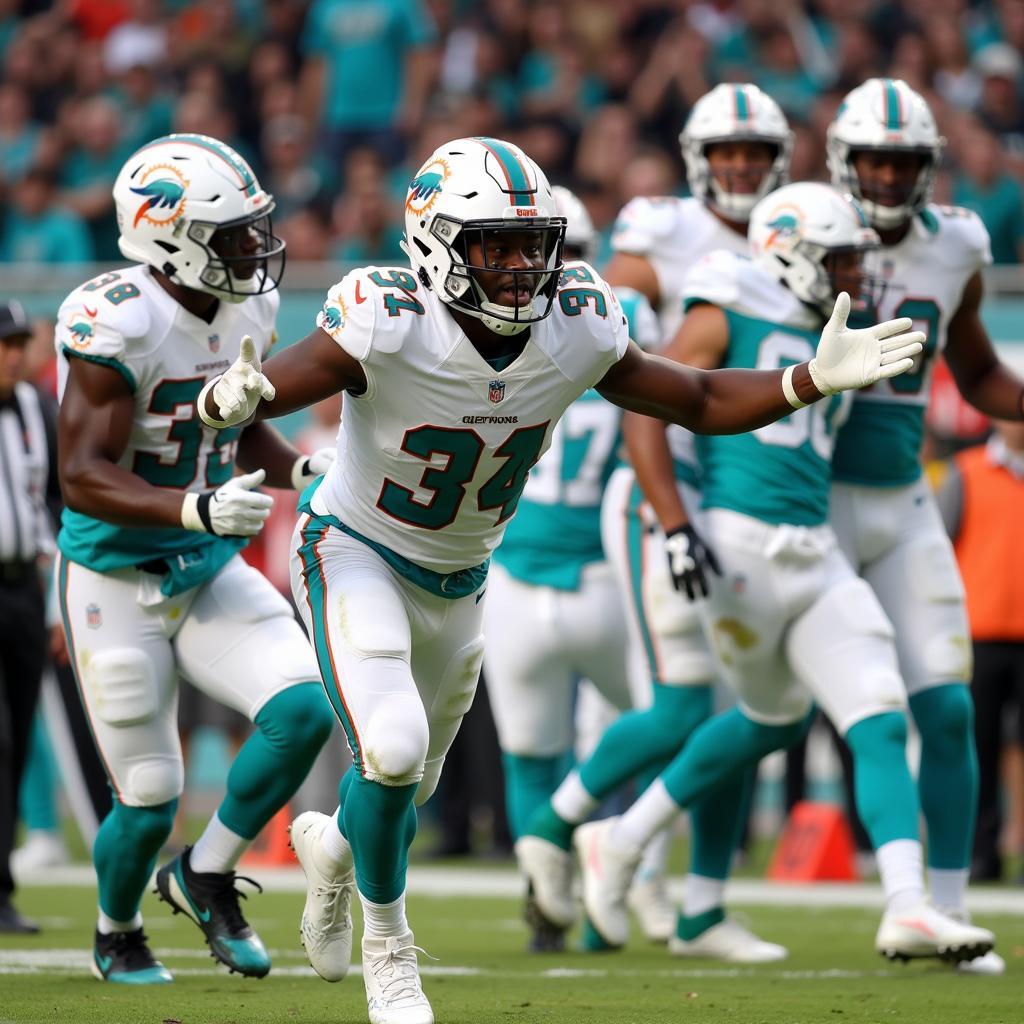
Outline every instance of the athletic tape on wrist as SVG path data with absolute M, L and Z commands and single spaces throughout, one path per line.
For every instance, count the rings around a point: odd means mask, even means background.
M 789 404 L 795 409 L 800 409 L 806 407 L 807 403 L 801 401 L 797 395 L 792 381 L 795 369 L 795 365 L 789 365 L 784 369 L 782 380 L 782 387 L 784 395 Z

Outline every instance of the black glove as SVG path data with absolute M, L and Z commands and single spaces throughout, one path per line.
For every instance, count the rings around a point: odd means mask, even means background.
M 708 568 L 721 577 L 723 572 L 713 551 L 700 536 L 690 523 L 666 533 L 665 548 L 674 587 L 678 591 L 684 590 L 689 600 L 694 601 L 699 597 L 705 597 L 709 594 Z

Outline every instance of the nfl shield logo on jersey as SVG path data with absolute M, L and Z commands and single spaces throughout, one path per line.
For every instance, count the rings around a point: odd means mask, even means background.
M 493 380 L 489 382 L 488 398 L 490 402 L 494 404 L 499 403 L 504 399 L 506 384 L 503 380 Z
M 93 629 L 99 628 L 102 624 L 102 613 L 100 608 L 96 603 L 91 603 L 86 606 L 86 620 L 88 628 Z
M 215 333 L 208 336 L 208 342 L 211 353 L 218 353 L 220 346 L 220 341 L 219 334 Z

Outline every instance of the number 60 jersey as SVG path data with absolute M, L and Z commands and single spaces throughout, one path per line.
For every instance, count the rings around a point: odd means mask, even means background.
M 224 371 L 237 357 L 242 335 L 250 334 L 264 355 L 272 344 L 279 299 L 277 291 L 254 296 L 237 305 L 221 301 L 211 324 L 193 315 L 167 294 L 144 265 L 134 265 L 93 279 L 71 292 L 60 308 L 55 333 L 61 398 L 66 385 L 69 360 L 76 358 L 104 365 L 121 374 L 133 394 L 134 410 L 129 442 L 118 464 L 155 486 L 181 490 L 209 490 L 231 478 L 240 427 L 217 430 L 204 426 L 196 414 L 194 404 L 203 384 Z M 113 525 L 65 508 L 59 544 L 67 558 L 100 572 L 157 558 L 192 551 L 214 544 L 218 538 L 180 529 L 132 528 Z
M 573 263 L 571 274 L 562 277 L 550 316 L 531 327 L 527 344 L 515 359 L 485 361 L 441 301 L 406 269 L 368 267 L 352 272 L 330 291 L 316 323 L 363 366 L 368 385 L 363 395 L 345 397 L 337 460 L 310 501 L 313 513 L 337 518 L 347 529 L 434 573 L 448 574 L 485 564 L 514 512 L 531 466 L 549 446 L 554 426 L 570 403 L 600 380 L 623 355 L 630 340 L 619 302 L 601 278 L 587 264 Z

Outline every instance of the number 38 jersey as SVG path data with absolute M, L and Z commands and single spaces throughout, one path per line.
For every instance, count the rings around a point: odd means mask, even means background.
M 849 409 L 849 396 L 844 394 L 819 401 L 749 433 L 696 438 L 703 483 L 703 507 L 730 509 L 769 523 L 816 526 L 828 519 L 830 463 L 836 430 Z M 724 310 L 728 327 L 728 343 L 721 365 L 725 367 L 770 370 L 810 360 L 815 352 L 823 320 L 749 257 L 721 251 L 705 256 L 688 274 L 685 291 L 686 309 L 705 302 Z
M 344 401 L 337 460 L 310 501 L 313 514 L 332 516 L 350 531 L 418 566 L 439 574 L 456 573 L 485 564 L 515 510 L 529 471 L 549 445 L 556 424 L 571 402 L 599 381 L 622 356 L 630 340 L 619 301 L 600 277 L 585 264 L 572 264 L 573 273 L 562 278 L 550 316 L 531 327 L 525 348 L 509 365 L 494 367 L 479 354 L 436 294 L 420 286 L 409 269 L 366 267 L 351 273 L 330 290 L 316 323 L 364 367 L 367 391 Z
M 989 236 L 977 215 L 968 210 L 931 204 L 912 220 L 908 233 L 899 243 L 868 255 L 867 270 L 885 285 L 875 322 L 906 316 L 914 320 L 914 328 L 926 332 L 925 346 L 912 370 L 891 380 L 883 380 L 856 393 L 849 419 L 838 436 L 833 463 L 835 480 L 859 485 L 891 487 L 913 483 L 921 474 L 920 455 L 925 415 L 935 357 L 945 348 L 949 323 L 959 307 L 966 284 L 977 271 L 992 261 Z
M 59 311 L 55 335 L 58 358 L 58 390 L 63 398 L 71 358 L 105 365 L 120 373 L 133 393 L 134 412 L 130 438 L 118 465 L 156 486 L 182 491 L 212 489 L 231 478 L 240 428 L 215 430 L 202 424 L 195 411 L 195 401 L 206 382 L 226 370 L 237 357 L 242 336 L 249 333 L 264 356 L 272 344 L 279 299 L 277 292 L 253 296 L 238 304 L 221 302 L 210 324 L 192 314 L 170 297 L 157 283 L 146 266 L 136 265 L 101 276 L 79 287 L 66 298 Z M 65 508 L 58 542 L 65 556 L 98 572 L 197 550 L 219 541 L 213 536 L 180 529 L 130 528 L 107 523 Z M 243 545 L 232 541 L 234 551 Z

